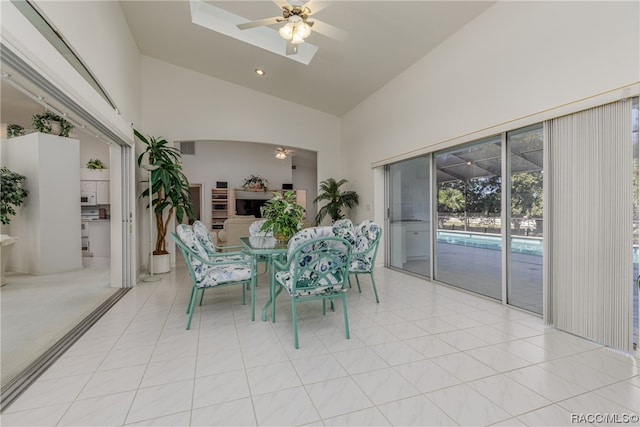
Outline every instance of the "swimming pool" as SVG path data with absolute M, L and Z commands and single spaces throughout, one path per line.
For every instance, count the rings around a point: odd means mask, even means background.
M 440 243 L 446 243 L 494 250 L 498 251 L 502 249 L 502 239 L 500 235 L 469 232 L 438 231 L 437 240 Z M 512 237 L 511 248 L 512 252 L 542 257 L 543 253 L 543 242 L 541 237 L 531 237 L 519 236 L 517 237 Z

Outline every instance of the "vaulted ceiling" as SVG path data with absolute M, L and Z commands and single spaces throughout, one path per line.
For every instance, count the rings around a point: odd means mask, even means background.
M 319 49 L 307 66 L 283 55 L 274 53 L 224 34 L 192 23 L 192 8 L 212 6 L 247 20 L 256 20 L 281 15 L 281 8 L 273 1 L 206 1 L 201 0 L 159 1 L 121 1 L 121 5 L 134 37 L 142 54 L 337 116 L 341 116 L 421 58 L 492 5 L 491 1 L 355 1 L 307 2 L 310 9 L 323 7 L 318 13 L 311 16 L 346 31 L 349 36 L 343 41 L 336 41 L 313 31 L 306 41 Z M 276 35 L 279 25 L 244 30 L 247 34 L 271 31 Z M 265 69 L 266 74 L 260 77 L 255 74 L 255 68 Z M 286 43 L 282 39 L 281 48 L 284 54 Z

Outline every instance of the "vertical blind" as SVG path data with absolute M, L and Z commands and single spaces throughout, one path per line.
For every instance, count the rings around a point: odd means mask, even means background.
M 545 209 L 549 231 L 545 233 L 547 261 L 545 276 L 545 322 L 557 328 L 624 351 L 632 351 L 633 328 L 632 227 L 632 100 L 628 99 L 548 121 L 545 125 Z

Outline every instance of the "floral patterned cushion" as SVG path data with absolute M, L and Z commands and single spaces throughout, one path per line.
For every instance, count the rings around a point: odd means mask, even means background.
M 354 247 L 354 251 L 352 258 L 350 272 L 367 272 L 372 270 L 376 250 L 382 230 L 377 223 L 370 220 L 365 220 L 355 228 L 355 233 L 356 237 Z
M 195 221 L 192 227 L 194 233 L 197 239 L 209 254 L 209 259 L 216 262 L 239 261 L 243 261 L 249 259 L 250 255 L 233 254 L 235 255 L 212 255 L 218 253 L 219 253 L 210 238 L 210 235 L 205 225 L 199 221 Z
M 206 250 L 212 253 L 216 252 L 216 249 L 210 238 L 210 236 L 206 226 L 200 221 L 194 221 L 192 228 L 194 233 L 199 242 L 204 246 Z
M 335 222 L 332 226 L 333 231 L 334 235 L 344 238 L 352 244 L 355 244 L 355 229 L 353 224 L 350 219 L 340 219 Z
M 309 240 L 333 236 L 333 230 L 331 226 L 322 226 L 304 229 L 294 235 L 289 242 L 287 257 L 290 261 L 289 269 L 276 273 L 276 280 L 287 288 L 290 294 L 294 294 L 294 278 L 298 270 L 303 270 L 298 273 L 298 281 L 295 291 L 295 295 L 309 295 L 343 289 L 344 282 L 342 277 L 337 277 L 333 274 L 323 275 L 328 271 L 339 261 L 343 263 L 344 259 L 336 260 L 336 253 L 330 250 L 338 246 L 344 246 L 342 242 L 320 240 L 308 245 Z M 297 248 L 306 244 L 306 246 L 301 249 L 296 260 L 291 260 Z
M 251 267 L 247 264 L 236 264 L 214 265 L 206 264 L 195 258 L 190 257 L 186 262 L 190 262 L 192 269 L 193 269 L 197 287 L 209 287 L 230 282 L 251 280 Z M 196 236 L 194 232 L 188 225 L 180 224 L 177 228 L 177 234 L 185 245 L 193 252 L 203 259 L 209 259 L 209 255 Z M 217 257 L 225 261 L 230 261 L 229 257 Z

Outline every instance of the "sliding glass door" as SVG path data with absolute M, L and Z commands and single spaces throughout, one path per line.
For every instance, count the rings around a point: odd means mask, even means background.
M 531 311 L 542 314 L 543 297 L 542 293 L 543 283 L 543 182 L 543 128 L 541 124 L 507 133 L 507 140 L 510 174 L 510 204 L 511 226 L 508 231 L 510 244 L 509 263 L 509 278 L 507 282 L 507 303 Z
M 501 136 L 496 136 L 435 154 L 435 162 L 437 181 L 438 218 L 435 260 L 435 279 L 453 285 L 497 299 L 502 298 L 501 180 Z
M 388 169 L 389 201 L 389 238 L 391 243 L 391 247 L 388 265 L 427 277 L 431 277 L 431 242 L 430 219 L 431 214 L 430 169 L 429 164 L 430 156 L 425 156 L 390 165 Z
M 543 125 L 535 125 L 497 135 L 442 151 L 392 164 L 387 167 L 389 251 L 388 265 L 493 298 L 536 313 L 542 313 L 543 265 L 543 202 Z

